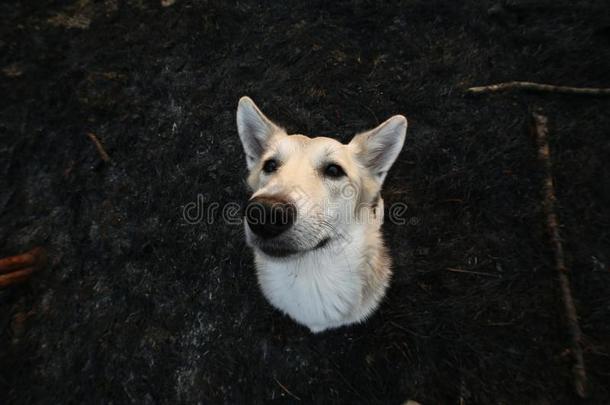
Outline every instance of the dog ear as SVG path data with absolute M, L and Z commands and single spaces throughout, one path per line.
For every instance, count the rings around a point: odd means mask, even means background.
M 245 151 L 248 169 L 251 169 L 257 163 L 267 146 L 270 139 L 275 135 L 280 134 L 284 134 L 283 130 L 272 122 L 263 114 L 249 97 L 244 96 L 239 101 L 237 112 L 237 124 L 239 136 Z
M 401 115 L 395 115 L 374 129 L 357 135 L 352 140 L 349 145 L 355 149 L 355 153 L 359 162 L 371 171 L 380 184 L 383 183 L 388 171 L 395 161 L 403 146 L 406 134 L 407 126 L 407 119 Z

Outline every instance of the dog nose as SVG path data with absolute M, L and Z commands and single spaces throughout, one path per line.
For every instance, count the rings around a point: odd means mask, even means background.
M 277 198 L 260 196 L 253 198 L 246 207 L 245 217 L 249 227 L 255 234 L 265 239 L 274 237 L 279 235 L 288 229 L 293 225 L 296 215 L 296 207 L 292 204 L 284 200 Z

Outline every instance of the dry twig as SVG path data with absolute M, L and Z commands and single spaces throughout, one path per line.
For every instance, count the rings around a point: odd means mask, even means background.
M 533 123 L 532 130 L 537 142 L 538 152 L 538 157 L 544 167 L 545 172 L 544 193 L 544 209 L 546 214 L 547 226 L 553 251 L 556 268 L 558 272 L 561 292 L 569 332 L 571 340 L 572 352 L 574 362 L 573 371 L 575 387 L 577 394 L 584 398 L 587 392 L 587 380 L 582 347 L 582 333 L 579 325 L 568 275 L 569 271 L 566 266 L 564 252 L 559 231 L 559 222 L 555 210 L 555 193 L 552 175 L 552 167 L 548 137 L 547 117 L 536 111 L 533 115 Z
M 514 81 L 502 83 L 468 88 L 466 92 L 473 94 L 496 92 L 508 90 L 524 90 L 540 92 L 546 92 L 570 94 L 585 95 L 610 95 L 610 88 L 585 88 L 544 84 L 522 81 Z
M 30 276 L 31 276 L 35 269 L 32 267 L 16 270 L 12 272 L 0 275 L 0 288 L 2 288 L 21 283 L 28 280 Z
M 109 162 L 110 158 L 103 146 L 95 134 L 91 133 L 87 133 L 87 135 L 91 140 L 94 144 L 99 154 L 101 159 L 105 162 Z
M 298 401 L 299 401 L 301 400 L 302 399 L 293 393 L 286 387 L 281 383 L 274 377 L 274 379 L 281 389 L 289 395 Z
M 499 276 L 495 274 L 483 272 L 473 271 L 456 268 L 446 268 L 447 271 L 462 273 L 485 276 L 497 278 L 499 278 Z
M 26 281 L 34 272 L 45 266 L 47 262 L 47 258 L 45 250 L 39 246 L 29 251 L 20 255 L 13 256 L 6 258 L 0 259 L 0 289 L 8 286 Z
M 28 267 L 40 267 L 46 264 L 46 251 L 41 247 L 36 247 L 27 252 L 19 255 L 18 255 L 0 259 L 0 274 L 8 273 L 20 269 Z

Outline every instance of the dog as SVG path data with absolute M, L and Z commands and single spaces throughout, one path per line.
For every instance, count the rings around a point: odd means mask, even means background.
M 374 129 L 358 134 L 346 145 L 325 136 L 312 138 L 301 134 L 288 135 L 286 131 L 266 117 L 249 97 L 241 97 L 237 110 L 237 129 L 246 157 L 248 174 L 247 182 L 253 193 L 245 209 L 245 235 L 247 244 L 253 249 L 258 282 L 264 295 L 271 304 L 314 333 L 364 321 L 376 310 L 385 294 L 392 274 L 390 257 L 383 241 L 380 229 L 383 222 L 384 207 L 380 192 L 384 179 L 402 149 L 408 124 L 405 116 L 395 115 Z

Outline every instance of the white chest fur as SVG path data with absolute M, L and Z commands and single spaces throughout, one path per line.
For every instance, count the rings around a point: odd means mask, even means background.
M 265 296 L 272 304 L 298 322 L 308 327 L 312 332 L 316 332 L 361 320 L 369 313 L 363 313 L 363 290 L 365 281 L 362 272 L 366 270 L 366 258 L 362 256 L 363 238 L 357 237 L 340 246 L 330 244 L 324 248 L 307 253 L 294 259 L 276 260 L 269 260 L 257 252 L 256 259 L 259 284 Z

